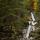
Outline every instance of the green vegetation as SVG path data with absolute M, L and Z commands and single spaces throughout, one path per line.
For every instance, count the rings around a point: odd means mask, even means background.
M 30 13 L 30 9 L 31 5 L 30 7 L 31 3 L 31 0 L 0 0 L 0 40 L 19 40 L 20 39 L 19 36 L 22 37 L 23 33 L 22 35 L 22 31 L 25 27 L 26 28 L 27 25 L 28 27 L 28 22 L 30 19 L 31 18 Z M 40 0 L 38 0 L 38 10 L 36 12 L 34 11 L 35 12 L 35 16 L 39 18 L 36 18 L 38 22 L 39 23 L 36 25 L 39 29 L 40 28 Z M 40 40 L 40 29 L 37 30 L 37 31 L 32 34 L 32 36 L 33 36 L 36 38 L 38 38 L 33 40 Z M 36 35 L 34 35 L 34 34 L 35 34 Z M 39 35 L 39 36 L 38 37 L 38 35 Z M 38 21 L 38 20 L 39 20 L 39 21 Z

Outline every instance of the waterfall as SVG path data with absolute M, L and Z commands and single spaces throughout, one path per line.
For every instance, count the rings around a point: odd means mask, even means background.
M 33 21 L 35 21 L 35 19 L 33 13 L 34 12 L 31 12 L 31 16 Z
M 29 25 L 26 36 L 27 40 L 31 31 L 32 25 L 31 27 L 31 23 L 30 25 L 31 21 L 29 21 Z
M 29 39 L 29 35 L 31 31 L 35 31 L 35 24 L 38 22 L 35 22 L 34 13 L 32 11 L 31 14 L 32 20 L 29 21 L 29 25 L 27 30 L 24 30 L 27 32 L 24 34 L 24 38 L 27 40 L 28 40 L 32 39 L 31 40 L 34 38 L 30 37 Z

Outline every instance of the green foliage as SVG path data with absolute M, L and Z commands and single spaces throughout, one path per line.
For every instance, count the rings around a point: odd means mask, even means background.
M 3 40 L 19 40 L 20 39 L 19 36 L 22 37 L 22 31 L 28 25 L 28 22 L 30 17 L 30 8 L 31 6 L 30 5 L 31 5 L 31 1 L 30 0 L 0 0 L 0 28 L 2 32 L 0 32 L 0 38 L 2 40 L 2 38 L 6 38 L 6 39 L 3 39 Z M 6 33 L 3 33 L 4 28 L 5 30 L 9 30 L 10 31 L 9 34 L 8 34 L 7 37 L 5 36 Z M 40 13 L 39 12 L 40 12 L 40 9 L 38 10 L 35 14 L 38 17 L 38 20 L 40 18 Z M 38 31 L 35 33 L 34 31 L 34 34 L 31 34 L 34 35 L 35 34 L 35 36 L 37 36 L 36 33 L 38 33 Z M 11 34 L 11 36 L 10 37 L 8 37 L 9 34 Z M 2 35 L 6 37 L 1 37 Z M 38 6 L 39 9 L 40 7 L 39 7 L 40 5 Z M 3 30 L 1 28 L 3 27 Z M 40 4 L 40 2 L 38 4 Z M 35 40 L 37 40 L 35 39 Z M 39 0 L 40 1 L 40 0 Z M 39 12 L 38 11 L 39 11 Z M 39 24 L 40 25 L 40 24 Z M 39 27 L 39 26 L 38 26 Z M 7 27 L 8 27 L 8 28 Z M 40 31 L 39 31 L 40 32 Z M 8 37 L 8 38 L 7 37 Z

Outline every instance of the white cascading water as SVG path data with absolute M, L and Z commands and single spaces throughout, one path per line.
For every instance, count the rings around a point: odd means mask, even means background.
M 34 12 L 31 12 L 31 16 L 33 21 L 35 21 L 35 19 L 33 13 Z
M 35 24 L 38 22 L 35 22 L 35 19 L 33 13 L 32 11 L 31 14 L 32 20 L 29 21 L 29 25 L 27 30 L 24 31 L 28 31 L 24 34 L 24 38 L 27 40 L 31 40 L 30 39 L 32 40 L 34 38 L 30 37 L 29 39 L 29 35 L 31 31 L 35 31 Z
M 29 37 L 29 35 L 32 30 L 32 27 L 30 23 L 32 22 L 30 21 L 29 20 L 29 25 L 26 36 L 27 40 Z

